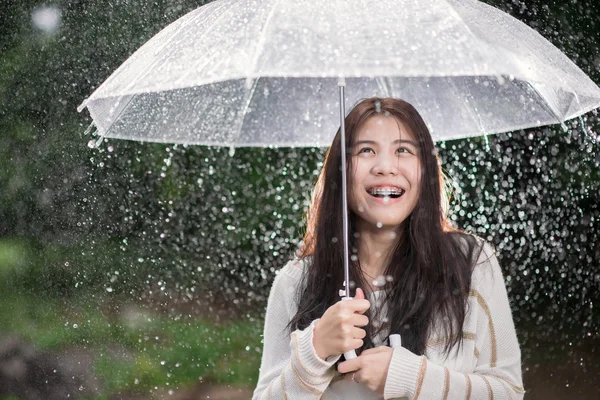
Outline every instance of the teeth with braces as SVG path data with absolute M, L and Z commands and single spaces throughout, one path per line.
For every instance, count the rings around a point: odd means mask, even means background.
M 399 196 L 403 194 L 405 192 L 401 189 L 393 188 L 373 188 L 369 190 L 369 193 L 373 195 L 390 196 L 395 195 Z

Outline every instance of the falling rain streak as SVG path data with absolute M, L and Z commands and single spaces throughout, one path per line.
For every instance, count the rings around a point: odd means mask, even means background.
M 126 1 L 110 2 L 57 2 L 36 8 L 14 1 L 0 19 L 14 37 L 2 37 L 0 63 L 0 94 L 0 124 L 4 142 L 0 148 L 0 314 L 0 371 L 4 354 L 14 354 L 7 362 L 21 362 L 27 354 L 32 365 L 59 359 L 77 366 L 79 375 L 54 363 L 45 372 L 73 398 L 98 394 L 147 398 L 200 392 L 212 385 L 232 385 L 236 394 L 255 385 L 260 358 L 262 321 L 269 288 L 278 269 L 297 252 L 313 185 L 323 163 L 325 148 L 258 149 L 202 147 L 109 140 L 90 132 L 82 136 L 90 120 L 74 111 L 78 104 L 125 59 L 164 26 L 198 6 L 198 1 Z M 454 224 L 491 242 L 497 248 L 523 353 L 525 388 L 536 398 L 597 398 L 600 393 L 600 209 L 600 118 L 596 110 L 566 123 L 566 132 L 560 125 L 437 143 L 450 191 L 449 213 Z M 596 82 L 600 82 L 598 6 L 596 1 L 512 1 L 488 1 L 530 25 L 562 50 Z M 320 126 L 312 113 L 305 113 L 302 121 Z M 286 118 L 273 114 L 274 125 L 286 126 Z M 390 277 L 374 277 L 373 286 L 383 286 Z M 6 387 L 0 373 L 0 398 Z M 37 382 L 50 391 L 53 385 Z

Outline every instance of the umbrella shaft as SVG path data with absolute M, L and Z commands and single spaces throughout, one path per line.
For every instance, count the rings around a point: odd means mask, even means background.
M 345 78 L 340 78 L 338 85 L 339 89 L 340 117 L 340 135 L 341 157 L 342 187 L 342 205 L 343 227 L 343 242 L 344 250 L 343 254 L 344 260 L 345 288 L 345 297 L 350 297 L 349 246 L 348 223 L 347 185 L 346 150 L 345 125 L 345 98 L 344 94 L 345 82 Z

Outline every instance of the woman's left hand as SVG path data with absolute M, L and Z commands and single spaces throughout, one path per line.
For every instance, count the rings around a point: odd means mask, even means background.
M 343 374 L 348 374 L 346 379 L 362 383 L 370 389 L 378 394 L 383 395 L 387 375 L 393 352 L 393 348 L 386 346 L 379 346 L 379 347 L 368 349 L 362 352 L 359 357 L 345 361 L 339 364 L 338 371 Z

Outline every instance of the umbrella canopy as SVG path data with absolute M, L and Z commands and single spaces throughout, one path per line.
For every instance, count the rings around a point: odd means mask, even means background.
M 100 134 L 107 137 L 160 142 L 234 146 L 328 146 L 339 126 L 338 77 L 346 77 L 347 101 L 352 103 L 369 96 L 398 96 L 413 104 L 423 116 L 435 140 L 460 138 L 562 122 L 600 106 L 600 89 L 570 60 L 535 31 L 503 12 L 475 0 L 381 0 L 374 2 L 355 0 L 330 0 L 325 3 L 314 0 L 218 0 L 193 11 L 166 27 L 137 51 L 79 107 L 87 107 Z

